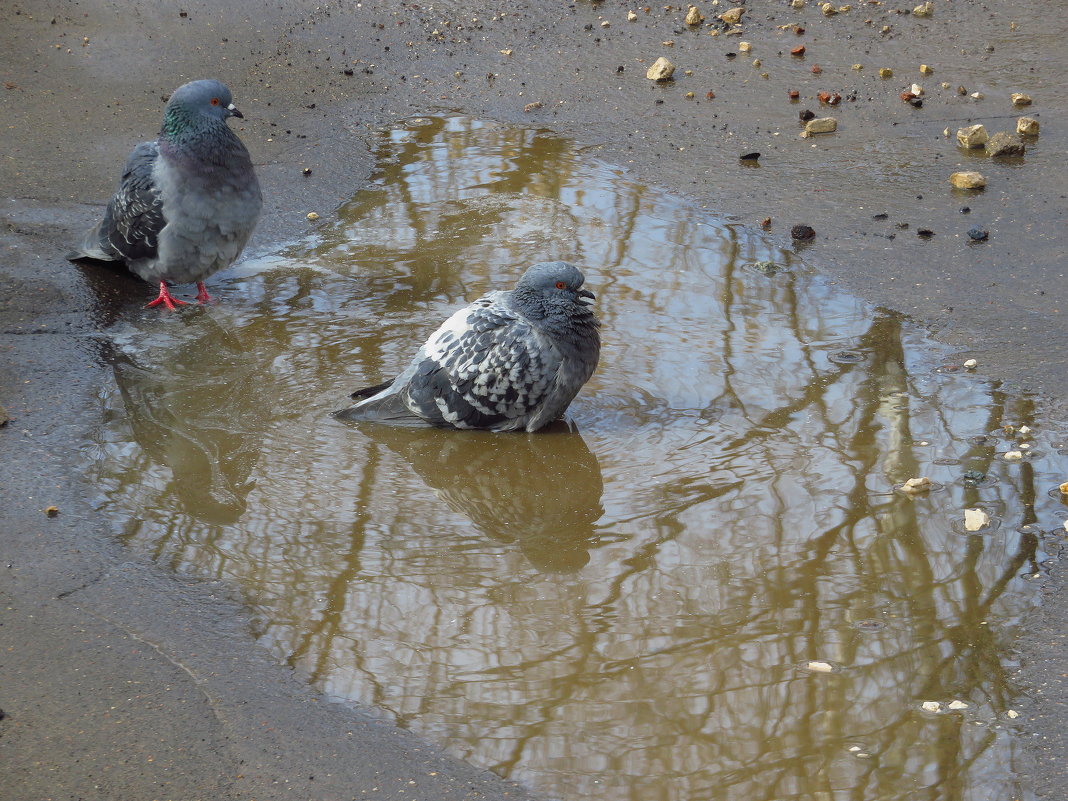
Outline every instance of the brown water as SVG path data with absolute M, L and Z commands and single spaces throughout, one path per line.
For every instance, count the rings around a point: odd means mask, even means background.
M 1063 480 L 1057 433 L 1043 427 L 1023 438 L 1003 425 L 1036 424 L 1031 400 L 1003 394 L 977 374 L 945 368 L 959 362 L 905 321 L 843 293 L 760 235 L 723 224 L 678 196 L 640 184 L 546 132 L 503 127 L 462 118 L 415 119 L 375 139 L 381 166 L 374 181 L 300 243 L 214 280 L 219 305 L 169 315 L 146 311 L 108 332 L 116 379 L 105 395 L 86 471 L 127 543 L 180 571 L 232 580 L 247 594 L 263 643 L 330 696 L 375 707 L 466 758 L 560 799 L 945 801 L 1030 798 L 1014 727 L 1011 636 L 1037 595 L 1032 584 L 1068 510 L 1047 492 Z M 535 435 L 357 428 L 330 419 L 352 389 L 390 377 L 428 333 L 456 307 L 491 288 L 509 287 L 529 262 L 569 258 L 583 266 L 604 324 L 601 367 L 568 412 L 568 423 Z M 942 485 L 912 498 L 893 485 L 923 474 Z M 978 506 L 993 516 L 986 530 L 966 534 L 963 510 Z M 1033 445 L 1018 462 L 1001 456 L 1016 443 Z

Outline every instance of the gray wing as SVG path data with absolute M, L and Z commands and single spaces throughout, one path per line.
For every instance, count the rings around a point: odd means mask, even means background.
M 159 154 L 158 143 L 146 142 L 137 146 L 129 156 L 117 191 L 108 204 L 104 217 L 100 224 L 87 235 L 80 251 L 70 254 L 67 258 L 90 258 L 131 262 L 142 259 L 151 259 L 157 256 L 159 235 L 166 222 L 163 217 L 160 189 L 153 180 L 153 169 Z
M 556 348 L 535 332 L 531 325 L 516 312 L 498 304 L 489 296 L 454 314 L 426 343 L 409 369 L 414 368 L 404 393 L 407 406 L 428 422 L 466 428 L 519 428 L 540 408 L 553 389 L 562 359 Z

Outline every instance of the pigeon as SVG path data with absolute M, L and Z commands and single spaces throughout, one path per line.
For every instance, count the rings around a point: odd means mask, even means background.
M 229 117 L 244 117 L 232 103 L 230 90 L 218 80 L 197 80 L 177 88 L 166 104 L 159 139 L 137 145 L 129 156 L 117 191 L 109 202 L 102 221 L 87 233 L 79 248 L 66 255 L 69 260 L 123 261 L 132 272 L 152 283 L 159 282 L 160 294 L 147 307 L 162 305 L 170 310 L 186 303 L 172 296 L 167 284 L 197 282 L 199 303 L 211 301 L 203 280 L 234 262 L 246 243 L 258 219 L 262 205 L 262 196 L 247 148 L 225 122 Z
M 395 380 L 352 393 L 359 402 L 334 414 L 340 419 L 501 431 L 536 431 L 560 417 L 597 367 L 600 349 L 599 322 L 588 304 L 595 296 L 583 288 L 583 272 L 566 261 L 537 263 L 527 270 L 512 291 L 492 291 L 457 312 L 431 335 L 402 373 Z

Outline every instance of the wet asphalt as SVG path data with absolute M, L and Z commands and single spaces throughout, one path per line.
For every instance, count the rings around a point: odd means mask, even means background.
M 863 6 L 827 18 L 816 7 L 750 0 L 741 36 L 683 24 L 683 11 L 654 6 L 630 23 L 619 1 L 472 7 L 471 3 L 259 3 L 159 5 L 82 0 L 6 4 L 0 11 L 3 207 L 0 219 L 0 402 L 11 420 L 0 429 L 0 600 L 0 750 L 5 798 L 524 798 L 523 790 L 453 759 L 366 711 L 328 702 L 254 644 L 240 599 L 225 585 L 175 575 L 116 544 L 74 469 L 104 376 L 97 334 L 136 308 L 147 287 L 125 277 L 63 261 L 70 242 L 99 214 L 131 145 L 156 135 L 164 96 L 187 79 L 216 76 L 228 82 L 245 117 L 236 128 L 252 152 L 265 192 L 265 214 L 247 253 L 263 254 L 306 231 L 308 211 L 327 215 L 366 181 L 372 168 L 365 132 L 411 115 L 450 111 L 554 130 L 642 179 L 691 196 L 711 211 L 788 243 L 793 224 L 811 225 L 817 238 L 797 247 L 809 264 L 875 304 L 908 314 L 1012 391 L 1035 392 L 1049 421 L 1061 421 L 1068 382 L 1062 285 L 1068 177 L 1060 161 L 1068 143 L 1063 92 L 1068 11 L 1037 2 L 937 3 L 930 20 L 908 14 L 911 4 Z M 1064 584 L 1055 565 L 1044 580 L 1045 600 L 1017 647 L 1036 791 L 1040 797 L 1062 798 L 1066 753 Z M 1010 130 L 1023 112 L 1040 119 L 1043 130 L 1022 159 L 998 162 L 958 150 L 942 131 L 975 122 Z M 797 114 L 805 108 L 840 121 L 837 133 L 802 140 Z M 964 195 L 948 186 L 949 173 L 974 168 L 987 175 L 987 190 Z M 661 54 L 677 64 L 676 80 L 658 86 L 643 75 Z M 903 103 L 897 95 L 915 81 L 927 89 L 922 109 Z M 1032 94 L 1033 106 L 1015 110 L 1011 92 Z M 837 106 L 820 105 L 821 89 L 844 96 Z M 966 236 L 975 225 L 991 232 L 985 243 Z M 756 167 L 737 156 L 760 151 Z

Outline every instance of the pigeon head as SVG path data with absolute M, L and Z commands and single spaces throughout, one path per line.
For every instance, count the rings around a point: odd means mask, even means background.
M 562 261 L 536 263 L 526 271 L 517 284 L 515 294 L 521 298 L 531 300 L 538 298 L 543 304 L 554 305 L 561 303 L 572 303 L 585 307 L 594 297 L 593 293 L 582 288 L 585 279 L 583 273 L 573 264 Z
M 216 80 L 198 80 L 183 85 L 172 93 L 165 108 L 162 135 L 173 141 L 179 141 L 206 128 L 224 124 L 226 119 L 232 116 L 242 118 L 243 116 L 233 104 L 231 93 L 227 86 Z

